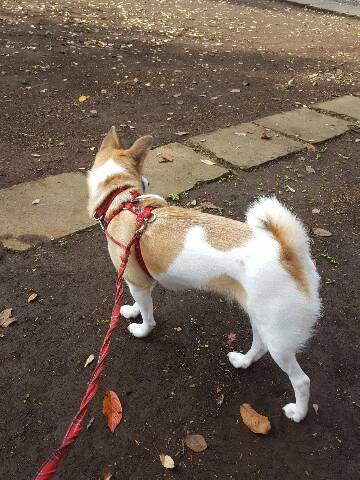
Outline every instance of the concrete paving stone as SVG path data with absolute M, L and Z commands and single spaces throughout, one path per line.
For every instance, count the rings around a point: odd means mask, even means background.
M 222 129 L 211 133 L 190 138 L 190 141 L 214 153 L 218 157 L 234 165 L 243 169 L 247 169 L 303 149 L 305 145 L 300 142 L 287 138 L 274 132 L 268 131 L 263 128 L 252 123 L 246 123 Z M 261 138 L 266 130 L 272 138 L 266 139 Z
M 194 151 L 190 148 L 178 143 L 173 143 L 156 148 L 151 151 L 148 158 L 145 160 L 144 171 L 144 176 L 150 180 L 150 192 L 166 196 L 172 193 L 179 193 L 191 189 L 198 182 L 213 180 L 227 173 L 226 169 L 218 165 L 208 165 L 200 160 L 210 160 L 205 156 Z M 162 153 L 169 154 L 173 158 L 173 162 L 160 163 Z
M 360 17 L 360 5 L 340 3 L 339 1 L 331 0 L 285 0 L 289 3 L 305 6 L 317 9 L 351 16 Z
M 350 95 L 345 96 L 328 101 L 315 104 L 313 108 L 318 108 L 327 111 L 349 116 L 350 117 L 360 120 L 360 98 Z
M 307 108 L 295 110 L 262 118 L 254 121 L 255 123 L 282 133 L 296 137 L 308 142 L 313 143 L 324 141 L 342 134 L 348 130 L 348 122 L 326 115 L 321 114 Z
M 21 251 L 47 240 L 64 236 L 89 227 L 93 222 L 89 217 L 86 210 L 87 202 L 87 192 L 86 177 L 81 173 L 66 173 L 16 185 L 0 191 L 0 242 L 8 248 Z M 36 204 L 32 204 L 34 200 L 41 200 Z

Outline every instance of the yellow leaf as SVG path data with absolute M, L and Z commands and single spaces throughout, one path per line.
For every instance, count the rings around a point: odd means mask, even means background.
M 89 96 L 81 95 L 78 99 L 79 102 L 82 103 L 86 101 L 87 99 L 88 101 Z
M 249 404 L 245 403 L 240 406 L 240 414 L 244 423 L 251 431 L 255 433 L 266 434 L 270 431 L 271 427 L 270 421 L 269 421 L 268 417 L 262 415 L 257 413 Z
M 168 455 L 162 453 L 159 455 L 161 463 L 166 469 L 173 469 L 175 468 L 175 464 L 173 458 Z

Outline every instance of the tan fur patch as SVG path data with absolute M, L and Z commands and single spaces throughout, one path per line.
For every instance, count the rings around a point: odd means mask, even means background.
M 284 269 L 293 277 L 299 288 L 307 294 L 309 294 L 309 287 L 303 268 L 301 261 L 297 252 L 287 241 L 285 232 L 281 229 L 275 225 L 270 220 L 265 223 L 266 228 L 271 231 L 271 232 L 280 245 L 281 251 L 280 261 Z
M 246 303 L 247 295 L 245 290 L 241 283 L 226 274 L 224 274 L 210 280 L 206 286 L 207 290 L 213 291 L 222 295 L 226 297 L 236 299 L 244 307 Z
M 222 217 L 203 213 L 194 210 L 172 207 L 162 208 L 156 211 L 156 220 L 148 226 L 143 235 L 141 241 L 141 247 L 144 260 L 150 272 L 156 275 L 165 272 L 183 249 L 186 235 L 189 228 L 196 225 L 202 226 L 206 231 L 208 243 L 214 248 L 219 249 L 224 251 L 241 245 L 247 242 L 252 236 L 252 231 L 246 224 Z

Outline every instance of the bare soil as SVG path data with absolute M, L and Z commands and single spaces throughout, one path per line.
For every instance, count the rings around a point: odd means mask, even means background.
M 158 325 L 150 337 L 141 341 L 128 335 L 125 320 L 115 335 L 106 371 L 88 417 L 96 420 L 66 455 L 56 479 L 98 480 L 107 466 L 115 479 L 283 479 L 350 480 L 358 478 L 359 454 L 359 287 L 358 156 L 360 132 L 355 129 L 350 134 L 317 147 L 316 152 L 294 155 L 245 173 L 236 172 L 221 181 L 198 186 L 180 200 L 184 206 L 192 200 L 214 202 L 225 216 L 242 219 L 249 202 L 261 194 L 277 193 L 311 228 L 318 226 L 332 231 L 332 237 L 313 237 L 312 251 L 322 277 L 323 314 L 315 335 L 298 358 L 313 382 L 311 404 L 316 404 L 302 424 L 294 425 L 282 415 L 281 407 L 293 398 L 287 379 L 267 355 L 247 371 L 237 371 L 227 362 L 226 354 L 232 348 L 244 351 L 251 345 L 250 331 L 246 316 L 235 306 L 215 296 L 196 292 L 155 291 L 155 312 Z M 176 135 L 180 130 L 196 134 L 357 90 L 359 45 L 357 20 L 308 11 L 271 1 L 136 1 L 84 2 L 19 2 L 4 0 L 0 14 L 0 127 L 0 188 L 41 176 L 90 167 L 94 147 L 111 123 L 119 126 L 127 144 L 140 134 L 153 133 L 157 144 L 187 139 Z M 20 254 L 0 250 L 1 310 L 12 306 L 17 322 L 2 331 L 0 354 L 0 478 L 21 480 L 31 478 L 43 460 L 61 440 L 83 394 L 92 367 L 82 368 L 87 357 L 98 352 L 111 310 L 115 278 L 102 233 L 96 227 Z M 272 421 L 271 435 L 262 438 L 248 431 L 239 418 L 239 405 L 247 401 Z M 101 412 L 101 399 L 108 388 L 117 391 L 124 407 L 124 419 L 112 436 Z M 183 436 L 187 431 L 204 434 L 210 448 L 199 455 L 183 446 Z M 172 455 L 177 465 L 174 471 L 165 471 L 158 459 L 160 451 Z M 235 344 L 228 346 L 228 333 L 237 333 Z M 27 298 L 35 290 L 39 298 L 28 305 Z M 308 173 L 305 166 L 312 166 L 316 173 Z M 90 98 L 79 103 L 81 94 Z

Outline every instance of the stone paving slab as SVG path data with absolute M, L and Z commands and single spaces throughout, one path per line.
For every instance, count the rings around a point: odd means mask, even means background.
M 341 3 L 337 1 L 331 0 L 285 0 L 289 3 L 312 8 L 329 12 L 332 12 L 344 15 L 348 15 L 358 17 L 360 17 L 360 5 L 349 4 Z
M 321 142 L 345 133 L 348 129 L 348 122 L 326 115 L 321 114 L 306 108 L 286 112 L 262 118 L 254 121 L 254 123 L 291 136 L 294 136 L 307 142 L 314 143 Z
M 351 95 L 347 95 L 339 98 L 328 101 L 315 104 L 313 108 L 318 108 L 327 111 L 348 116 L 356 119 L 360 121 L 360 98 Z
M 172 193 L 179 193 L 191 189 L 198 182 L 202 182 L 215 179 L 227 173 L 226 169 L 218 165 L 208 165 L 200 160 L 210 161 L 207 157 L 196 152 L 190 148 L 178 143 L 172 143 L 157 148 L 151 151 L 144 165 L 144 176 L 148 178 L 150 182 L 150 192 L 165 196 L 165 197 Z M 171 154 L 174 162 L 159 163 L 161 153 Z
M 29 182 L 23 183 L 0 191 L 0 242 L 5 246 L 14 250 L 25 250 L 43 241 L 61 237 L 88 227 L 93 223 L 89 218 L 86 208 L 87 204 L 87 192 L 86 177 L 81 173 L 65 173 Z M 39 204 L 32 204 L 33 200 L 40 200 Z
M 263 128 L 252 123 L 246 123 L 218 130 L 209 134 L 196 136 L 188 140 L 206 149 L 225 161 L 243 169 L 248 169 L 294 152 L 298 152 L 304 148 L 304 144 L 300 142 L 287 138 L 274 132 L 268 131 Z M 265 131 L 271 136 L 270 140 L 261 138 Z

